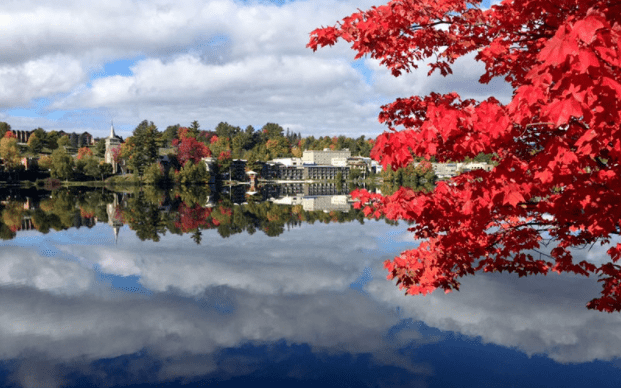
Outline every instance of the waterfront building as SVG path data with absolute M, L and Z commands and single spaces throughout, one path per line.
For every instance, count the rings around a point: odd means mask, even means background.
M 302 162 L 306 164 L 327 165 L 341 166 L 345 166 L 347 159 L 351 157 L 351 153 L 349 149 L 337 150 L 324 149 L 323 151 L 317 150 L 304 150 L 302 158 Z
M 349 168 L 345 167 L 337 166 L 305 165 L 303 169 L 304 169 L 304 179 L 317 180 L 331 180 L 336 178 L 339 173 L 341 173 L 342 179 L 346 180 L 349 176 Z

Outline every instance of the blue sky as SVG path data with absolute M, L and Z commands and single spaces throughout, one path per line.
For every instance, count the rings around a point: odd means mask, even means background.
M 244 127 L 249 124 L 258 127 L 272 121 L 303 135 L 378 135 L 384 128 L 376 121 L 380 105 L 400 96 L 455 91 L 467 97 L 484 98 L 492 94 L 506 100 L 511 91 L 500 81 L 484 88 L 475 83 L 483 69 L 469 57 L 459 64 L 451 78 L 426 77 L 426 69 L 395 79 L 375 61 L 364 59 L 353 61 L 355 53 L 344 43 L 314 52 L 305 48 L 309 32 L 320 26 L 330 25 L 357 10 L 380 4 L 370 0 L 274 0 L 252 1 L 228 0 L 161 0 L 148 2 L 113 0 L 104 2 L 71 0 L 60 3 L 48 0 L 5 3 L 0 11 L 2 40 L 0 66 L 0 121 L 6 121 L 16 129 L 29 130 L 40 126 L 48 130 L 88 131 L 97 136 L 106 135 L 111 119 L 120 134 L 126 136 L 144 119 L 152 120 L 162 130 L 172 123 L 186 125 L 197 119 L 204 129 L 214 128 L 221 120 Z

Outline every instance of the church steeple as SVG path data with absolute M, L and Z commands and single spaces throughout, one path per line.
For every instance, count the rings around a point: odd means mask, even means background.
M 111 120 L 111 125 L 110 134 L 109 138 L 115 138 L 116 136 L 114 130 L 113 123 Z

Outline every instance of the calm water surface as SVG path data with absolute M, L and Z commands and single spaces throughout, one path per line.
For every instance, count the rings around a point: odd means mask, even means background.
M 416 244 L 407 232 L 407 226 L 360 219 L 342 196 L 280 195 L 273 201 L 235 205 L 233 192 L 219 198 L 203 194 L 137 194 L 115 195 L 107 193 L 3 193 L 0 264 L 0 386 L 333 386 L 548 386 L 581 387 L 621 386 L 621 315 L 588 311 L 584 305 L 600 292 L 596 280 L 562 275 L 520 278 L 512 275 L 479 275 L 464 279 L 460 293 L 405 296 L 386 277 L 383 261 Z M 596 262 L 602 253 L 595 248 L 583 255 Z

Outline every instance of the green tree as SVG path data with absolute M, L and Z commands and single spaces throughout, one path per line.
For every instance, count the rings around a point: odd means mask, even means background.
M 180 171 L 179 177 L 180 183 L 188 185 L 189 184 L 205 183 L 209 181 L 210 176 L 206 169 L 205 163 L 200 160 L 196 165 L 189 159 L 184 165 Z
M 240 131 L 241 133 L 241 129 L 242 128 L 233 126 L 225 122 L 221 122 L 216 126 L 215 131 L 218 138 L 226 138 L 231 139 L 236 136 Z
M 100 174 L 100 166 L 99 162 L 97 158 L 91 155 L 85 157 L 81 160 L 84 162 L 84 174 L 88 176 L 93 178 L 97 178 Z
M 126 141 L 130 144 L 128 150 L 128 165 L 141 179 L 146 168 L 158 159 L 159 149 L 156 140 L 158 134 L 157 127 L 153 124 L 155 123 L 144 120 L 135 129 L 131 138 Z
M 200 129 L 200 125 L 199 125 L 198 121 L 194 120 L 188 128 L 187 136 L 188 136 L 192 137 L 196 139 L 198 137 Z
M 64 135 L 58 139 L 57 142 L 58 147 L 61 147 L 66 150 L 66 148 L 70 146 L 70 139 L 68 135 Z
M 51 162 L 50 173 L 52 177 L 64 180 L 70 180 L 73 176 L 74 160 L 67 152 L 64 148 L 58 148 L 52 153 L 51 158 Z
M 284 136 L 284 129 L 279 125 L 275 123 L 266 123 L 262 128 L 262 132 L 264 135 L 264 139 L 271 139 Z
M 177 124 L 176 125 L 168 126 L 164 132 L 163 131 L 162 137 L 163 147 L 170 147 L 172 143 L 173 140 L 178 138 L 178 131 L 181 125 Z
M 100 140 L 96 142 L 94 148 L 93 147 L 94 153 L 94 155 L 99 158 L 104 158 L 105 154 L 105 139 L 100 139 Z
M 106 177 L 107 177 L 113 174 L 113 169 L 112 164 L 108 163 L 103 163 L 99 164 L 99 174 L 101 177 L 102 182 Z
M 46 134 L 45 141 L 45 145 L 48 149 L 53 150 L 57 149 L 59 146 L 58 142 L 59 138 L 59 133 L 56 131 L 50 131 L 50 132 Z
M 27 142 L 30 151 L 34 154 L 36 155 L 40 153 L 44 145 L 42 139 L 35 133 L 29 136 L 28 143 Z
M 147 183 L 156 185 L 162 182 L 165 178 L 163 166 L 158 162 L 154 162 L 148 166 L 145 171 L 144 176 L 144 182 Z

